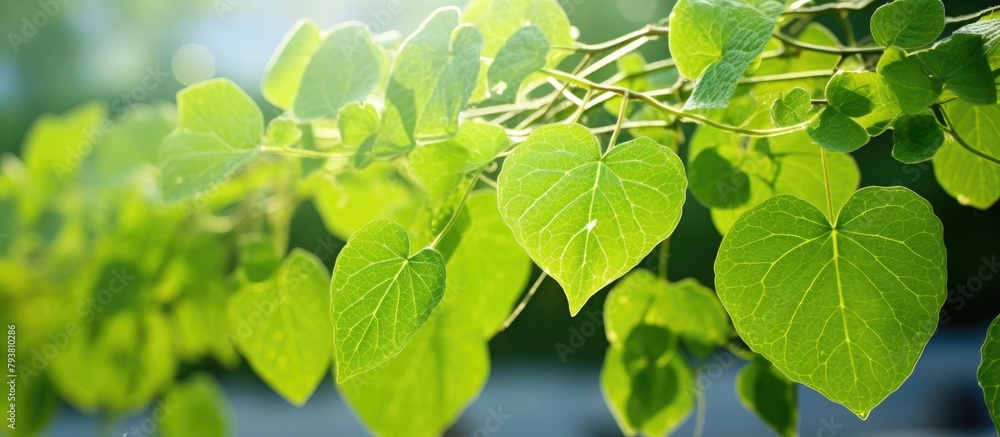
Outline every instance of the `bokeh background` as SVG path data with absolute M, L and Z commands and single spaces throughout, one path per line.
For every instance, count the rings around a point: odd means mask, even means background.
M 89 100 L 104 100 L 110 104 L 141 83 L 150 71 L 168 74 L 137 103 L 169 102 L 184 85 L 213 77 L 229 77 L 256 98 L 268 119 L 280 113 L 259 97 L 259 85 L 266 62 L 292 23 L 307 16 L 326 28 L 348 20 L 364 21 L 377 32 L 395 30 L 408 35 L 436 7 L 462 4 L 462 0 L 404 0 L 395 14 L 388 7 L 389 0 L 49 0 L 3 0 L 0 4 L 0 27 L 6 36 L 0 46 L 0 153 L 18 154 L 29 123 L 41 113 L 61 113 Z M 950 296 L 945 306 L 947 317 L 911 378 L 864 422 L 810 390 L 801 387 L 801 433 L 807 436 L 888 435 L 994 435 L 975 378 L 979 348 L 990 320 L 1000 312 L 1000 273 L 981 277 L 981 267 L 1000 256 L 1000 207 L 982 211 L 960 205 L 937 185 L 930 165 L 903 165 L 890 158 L 891 141 L 885 135 L 855 154 L 863 173 L 862 185 L 905 185 L 931 201 L 945 228 Z M 607 344 L 598 321 L 605 293 L 598 294 L 575 319 L 569 317 L 564 296 L 552 280 L 547 282 L 514 325 L 491 342 L 492 375 L 481 398 L 471 406 L 450 434 L 455 435 L 506 435 L 589 436 L 620 435 L 601 397 L 598 374 Z M 220 373 L 238 435 L 364 435 L 364 431 L 338 396 L 330 379 L 325 381 L 307 406 L 297 409 L 284 402 L 244 366 L 234 373 Z M 673 0 L 563 0 L 564 5 L 583 42 L 600 42 L 668 16 Z M 712 264 L 721 238 L 713 228 L 707 211 L 691 198 L 671 243 L 670 279 L 693 277 L 705 284 L 713 284 Z M 742 364 L 720 355 L 712 363 L 720 371 L 709 380 L 705 435 L 768 435 L 765 428 L 738 404 L 731 381 Z M 128 424 L 142 419 L 141 415 L 129 418 L 113 429 L 64 405 L 47 433 L 60 436 L 127 435 Z M 306 203 L 295 212 L 290 245 L 306 247 L 326 232 L 315 210 Z M 56 13 L 25 42 L 11 40 L 10 33 L 24 35 L 25 18 L 43 10 L 42 2 L 58 5 Z M 946 0 L 949 15 L 968 13 L 997 4 L 988 0 Z M 667 56 L 666 41 L 658 41 L 643 49 L 649 61 Z M 853 20 L 861 36 L 866 34 L 869 10 Z M 503 424 L 496 431 L 484 428 L 488 417 L 503 417 Z M 958 286 L 983 286 L 969 298 L 957 293 Z M 693 430 L 693 417 L 677 434 L 685 435 Z M 559 344 L 570 346 L 572 353 L 560 353 Z

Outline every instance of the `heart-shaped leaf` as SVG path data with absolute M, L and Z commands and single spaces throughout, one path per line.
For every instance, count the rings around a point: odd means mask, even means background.
M 687 184 L 682 163 L 672 150 L 645 137 L 618 145 L 603 153 L 596 137 L 581 125 L 550 125 L 537 130 L 508 157 L 498 181 L 498 194 L 501 213 L 517 239 L 534 261 L 561 284 L 569 300 L 571 314 L 576 315 L 593 294 L 634 267 L 660 242 L 671 234 L 680 218 Z
M 301 406 L 307 401 L 324 376 L 330 363 L 332 342 L 329 315 L 329 278 L 325 265 L 311 253 L 296 248 L 283 262 L 274 276 L 262 283 L 249 283 L 229 300 L 228 313 L 230 335 L 235 336 L 236 344 L 255 372 L 278 393 L 294 405 Z
M 831 220 L 812 204 L 794 196 L 780 194 L 743 213 L 723 241 L 715 264 L 716 288 L 740 335 L 752 349 L 764 356 L 792 380 L 805 384 L 863 417 L 900 386 L 908 376 L 937 325 L 938 314 L 946 296 L 945 255 L 941 224 L 927 202 L 906 188 L 862 188 L 846 201 L 837 217 Z
M 409 237 L 405 229 L 391 219 L 380 219 L 367 224 L 353 235 L 339 255 L 335 265 L 332 283 L 332 313 L 336 354 L 337 380 L 341 382 L 376 367 L 399 353 L 428 318 L 445 292 L 445 260 L 437 250 L 426 248 L 410 256 Z

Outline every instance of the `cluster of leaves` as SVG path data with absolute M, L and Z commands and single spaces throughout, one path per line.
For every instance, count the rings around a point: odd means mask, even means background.
M 568 18 L 555 0 L 474 0 L 463 9 L 440 8 L 406 39 L 351 22 L 325 31 L 309 20 L 296 23 L 270 60 L 260 92 L 284 114 L 267 122 L 253 98 L 224 78 L 196 84 L 179 93 L 174 108 L 138 108 L 111 124 L 102 105 L 93 105 L 36 122 L 21 158 L 5 158 L 0 183 L 0 268 L 4 277 L 0 315 L 23 328 L 22 350 L 39 350 L 39 365 L 20 372 L 33 415 L 27 434 L 39 431 L 59 396 L 79 409 L 120 414 L 143 408 L 160 394 L 184 404 L 164 430 L 169 435 L 222 434 L 227 426 L 216 385 L 199 374 L 172 388 L 180 363 L 216 362 L 230 369 L 243 360 L 290 404 L 303 405 L 332 367 L 340 391 L 366 426 L 379 435 L 435 435 L 447 429 L 481 390 L 489 373 L 488 341 L 512 321 L 546 276 L 559 282 L 574 316 L 599 291 L 615 282 L 603 312 L 609 345 L 601 377 L 605 398 L 625 434 L 663 435 L 685 422 L 701 395 L 693 381 L 702 360 L 722 348 L 748 361 L 735 386 L 743 402 L 781 436 L 797 434 L 796 384 L 806 385 L 864 418 L 907 379 L 934 330 L 947 292 L 942 227 L 927 201 L 905 188 L 860 187 L 860 173 L 851 153 L 892 129 L 893 157 L 906 164 L 932 160 L 938 181 L 960 203 L 985 210 L 1000 198 L 1000 104 L 996 103 L 1000 62 L 1000 19 L 990 11 L 948 19 L 941 0 L 894 0 L 873 12 L 869 44 L 858 44 L 846 16 L 866 9 L 873 1 L 679 0 L 669 18 L 601 45 L 577 44 Z M 665 254 L 689 190 L 710 213 L 724 239 L 716 260 L 715 292 L 691 279 L 667 281 Z M 346 245 L 287 250 L 291 215 L 299 204 L 312 201 L 330 233 Z M 990 408 L 998 412 L 1000 336 L 993 327 L 985 350 L 981 378 Z M 647 62 L 637 49 L 666 35 L 671 56 Z M 846 42 L 814 20 L 827 12 L 844 19 Z M 511 311 L 530 278 L 532 262 L 543 271 L 516 310 Z M 659 272 L 635 268 L 659 245 Z M 65 158 L 85 145 L 95 151 L 67 168 Z M 595 127 L 594 122 L 617 115 L 614 125 Z

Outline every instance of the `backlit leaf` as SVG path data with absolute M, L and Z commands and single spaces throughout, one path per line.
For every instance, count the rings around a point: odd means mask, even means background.
M 916 49 L 929 45 L 935 41 L 945 27 L 945 8 L 941 0 L 896 0 L 877 9 L 872 16 L 871 25 L 872 34 L 876 43 L 884 47 L 894 46 L 905 49 Z
M 302 75 L 300 87 L 296 96 L 293 110 L 298 119 L 334 118 L 344 106 L 352 102 L 361 101 L 373 91 L 382 79 L 383 66 L 387 61 L 382 49 L 372 40 L 372 36 L 367 27 L 359 23 L 348 23 L 332 29 L 313 54 Z
M 945 140 L 945 134 L 933 113 L 929 111 L 924 114 L 906 115 L 896 120 L 893 125 L 893 135 L 894 145 L 892 153 L 893 157 L 902 163 L 915 164 L 932 159 Z
M 680 0 L 676 4 L 670 17 L 670 50 L 679 70 L 685 77 L 698 80 L 698 84 L 685 105 L 685 109 L 714 108 L 725 107 L 734 93 L 739 79 L 763 51 L 776 27 L 777 18 L 784 9 L 783 2 L 771 0 Z
M 798 406 L 797 385 L 788 379 L 765 359 L 758 357 L 743 368 L 738 375 L 736 381 L 736 389 L 738 397 L 745 407 L 756 414 L 773 430 L 780 435 L 786 437 L 794 437 L 798 435 Z
M 288 109 L 292 108 L 301 85 L 304 73 L 314 53 L 323 40 L 322 30 L 312 21 L 304 19 L 297 22 L 284 38 L 268 63 L 261 88 L 263 96 L 272 104 L 283 109 Z
M 435 306 L 440 302 L 445 290 L 445 262 L 440 253 L 430 248 L 425 248 L 411 255 L 408 233 L 400 225 L 388 219 L 380 219 L 366 225 L 353 235 L 338 256 L 333 273 L 332 288 L 332 313 L 338 382 L 342 382 L 378 366 L 399 353 L 427 320 Z
M 312 254 L 300 249 L 294 249 L 284 261 L 275 275 L 265 282 L 247 284 L 229 300 L 227 311 L 230 336 L 255 372 L 273 389 L 292 404 L 300 406 L 306 402 L 323 378 L 330 363 L 332 341 L 331 337 L 329 279 L 325 266 Z
M 744 212 L 724 239 L 715 265 L 717 291 L 743 340 L 792 380 L 803 383 L 864 418 L 912 373 L 915 363 L 937 326 L 938 314 L 946 296 L 945 254 L 940 220 L 935 217 L 929 203 L 907 189 L 874 187 L 860 190 L 847 200 L 833 220 L 815 206 L 794 196 L 778 195 Z
M 949 137 L 933 159 L 935 176 L 947 193 L 954 197 L 962 204 L 985 210 L 995 204 L 1000 197 L 1000 165 L 989 161 L 966 150 Z M 995 157 L 1000 156 L 1000 126 L 997 122 L 1000 118 L 1000 105 L 975 106 L 959 100 L 944 106 L 956 130 L 966 142 L 978 150 Z
M 523 82 L 528 76 L 546 66 L 550 45 L 543 30 L 536 26 L 526 26 L 515 32 L 497 54 L 488 71 L 490 93 L 500 102 L 510 102 L 514 101 Z
M 669 149 L 645 137 L 620 144 L 603 153 L 596 137 L 581 125 L 550 125 L 537 130 L 507 158 L 498 181 L 498 194 L 501 213 L 520 243 L 536 263 L 561 284 L 569 300 L 571 314 L 576 315 L 592 295 L 639 263 L 658 243 L 670 235 L 679 220 L 687 183 L 680 159 Z
M 258 155 L 264 132 L 264 122 L 262 113 L 253 100 L 236 85 L 225 79 L 215 79 L 188 87 L 180 92 L 177 97 L 179 120 L 177 129 L 160 147 L 158 162 L 161 170 L 161 184 L 166 201 L 175 201 L 212 190 Z

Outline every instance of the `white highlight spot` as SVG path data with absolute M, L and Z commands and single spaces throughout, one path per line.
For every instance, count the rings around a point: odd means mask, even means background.
M 596 226 L 597 225 L 597 221 L 596 219 L 591 221 L 585 227 L 588 232 L 592 231 Z
M 629 21 L 639 23 L 639 22 L 646 23 L 654 21 L 657 15 L 658 5 L 658 0 L 619 0 L 618 5 L 619 11 L 622 17 Z M 668 2 L 672 8 L 672 2 Z
M 172 62 L 172 72 L 176 79 L 183 85 L 189 85 L 212 78 L 215 73 L 215 67 L 216 67 L 214 55 L 204 46 L 197 44 L 189 44 L 182 47 L 175 52 Z

